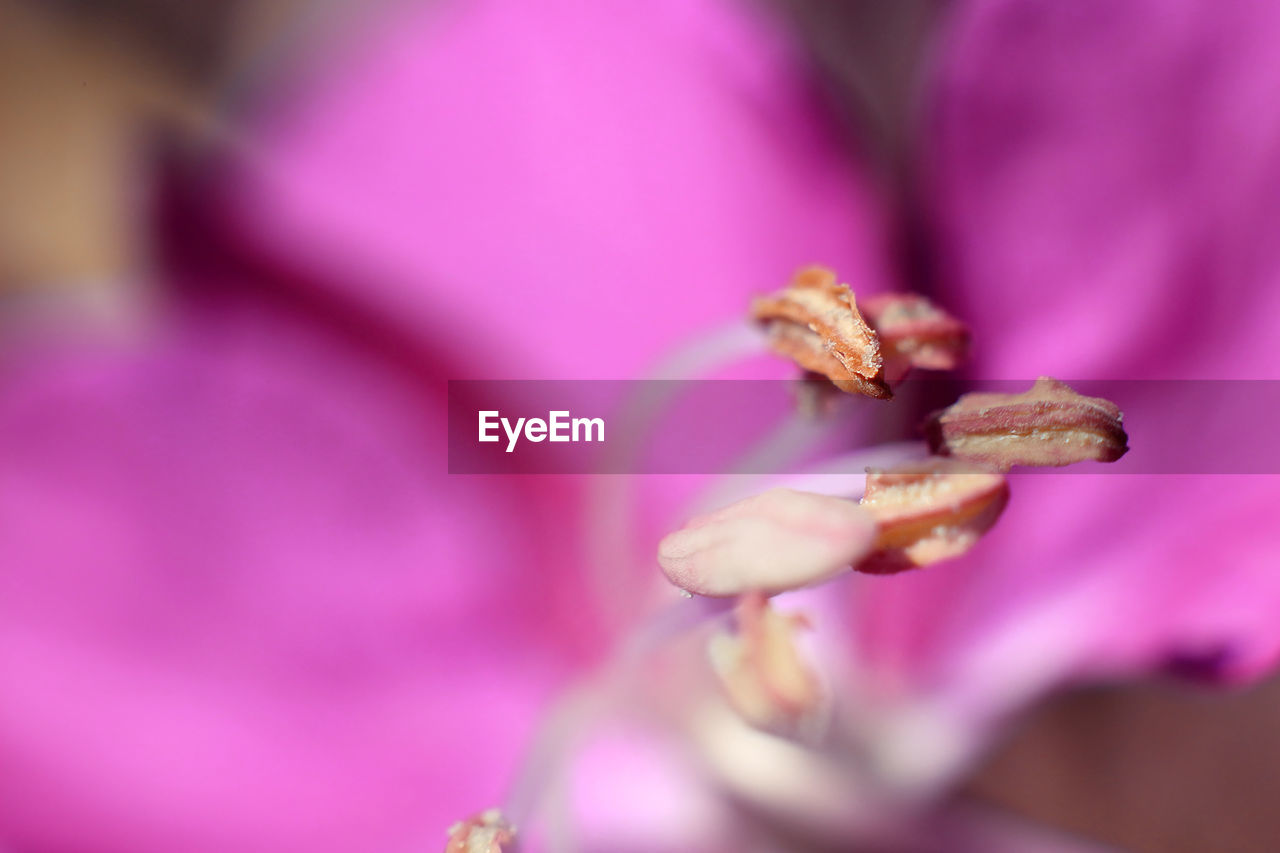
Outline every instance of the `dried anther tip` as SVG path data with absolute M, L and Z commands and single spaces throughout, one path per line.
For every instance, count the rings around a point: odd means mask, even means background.
M 982 463 L 1004 471 L 1013 466 L 1061 466 L 1087 460 L 1110 462 L 1119 459 L 1128 449 L 1120 408 L 1108 400 L 1081 395 L 1060 381 L 1041 376 L 1027 393 L 972 393 L 964 395 L 953 405 L 931 416 L 925 428 L 933 452 Z
M 712 638 L 707 650 L 713 667 L 719 677 L 729 703 L 752 726 L 781 735 L 794 736 L 809 733 L 822 722 L 827 705 L 827 695 L 816 675 L 803 659 L 797 644 L 797 633 L 811 627 L 807 618 L 800 614 L 783 614 L 773 609 L 763 594 L 755 593 L 743 597 L 735 610 L 737 633 L 721 633 Z
M 489 809 L 454 825 L 449 831 L 445 853 L 514 853 L 516 849 L 516 829 L 508 823 L 498 809 Z
M 885 399 L 893 396 L 886 381 L 879 340 L 875 332 L 864 322 L 848 285 L 837 284 L 834 271 L 814 265 L 798 271 L 788 286 L 774 295 L 755 299 L 752 304 L 752 316 L 766 328 L 771 348 L 778 353 L 793 360 L 803 368 L 824 375 L 843 391 Z
M 1008 501 L 1008 486 L 1003 474 L 984 470 L 960 461 L 935 457 L 924 461 L 905 464 L 884 472 L 869 472 L 861 505 L 873 514 L 879 526 L 878 550 L 856 568 L 867 573 L 886 574 L 923 566 L 962 555 L 996 522 Z
M 684 528 L 665 537 L 659 545 L 658 561 L 669 579 L 680 588 L 703 595 L 726 597 L 757 590 L 774 593 L 819 583 L 845 571 L 874 547 L 877 530 L 873 517 L 851 500 L 785 489 L 775 489 L 747 498 L 711 514 L 692 519 Z
M 968 348 L 969 334 L 964 324 L 924 297 L 916 294 L 891 293 L 874 295 L 863 300 L 862 309 L 868 323 L 878 334 L 888 372 L 904 374 L 909 367 L 938 370 L 955 369 L 963 360 Z

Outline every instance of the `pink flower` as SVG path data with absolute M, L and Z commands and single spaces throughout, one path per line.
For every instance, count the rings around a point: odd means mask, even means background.
M 641 616 L 657 582 L 650 549 L 618 548 L 588 562 L 583 554 L 590 482 L 529 477 L 450 478 L 444 461 L 447 379 L 463 377 L 630 377 L 681 339 L 740 316 L 750 292 L 788 272 L 799 255 L 873 272 L 876 219 L 787 39 L 734 3 L 678 1 L 638 5 L 496 2 L 396 6 L 325 63 L 285 107 L 264 117 L 237 171 L 211 184 L 229 192 L 221 220 L 209 207 L 168 227 L 182 232 L 162 279 L 174 306 L 157 329 L 126 345 L 85 339 L 9 361 L 0 403 L 0 530 L 4 555 L 0 578 L 0 839 L 22 851 L 392 851 L 440 847 L 446 827 L 501 800 L 542 710 L 622 632 L 598 589 Z M 716 808 L 642 784 L 671 765 L 626 743 L 636 844 L 657 832 L 685 850 Z M 684 818 L 644 825 L 655 808 Z

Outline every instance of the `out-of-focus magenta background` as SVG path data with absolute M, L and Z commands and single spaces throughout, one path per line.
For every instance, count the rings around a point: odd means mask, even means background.
M 438 850 L 449 823 L 501 800 L 545 711 L 663 597 L 652 550 L 704 481 L 447 473 L 448 379 L 668 379 L 732 347 L 749 300 L 814 260 L 835 267 L 858 293 L 922 288 L 973 326 L 972 378 L 1278 380 L 1276 242 L 1280 128 L 1270 109 L 1280 14 L 1260 3 L 1135 0 L 1047 5 L 1018 0 L 830 5 L 809 2 L 439 0 L 435 2 L 166 4 L 123 2 L 0 5 L 0 804 L 0 852 Z M 1010 740 L 1010 716 L 1064 684 L 1119 684 L 1172 671 L 1238 684 L 1265 678 L 1280 649 L 1273 476 L 1130 476 L 1020 482 L 1007 516 L 984 544 L 956 565 L 832 592 L 833 642 L 875 689 L 849 701 L 934 707 L 977 745 L 1006 744 L 995 763 L 949 782 L 969 797 L 1140 850 L 1203 849 L 1230 825 L 1232 849 L 1261 849 L 1278 828 L 1255 800 L 1272 771 L 1274 688 L 1230 699 L 1118 688 L 1055 705 Z M 585 761 L 569 808 L 587 850 L 747 850 L 739 815 L 680 742 L 623 741 L 624 749 Z M 1208 732 L 1219 748 L 1188 753 L 1172 745 Z M 1129 423 L 1134 445 L 1175 427 Z M 758 360 L 737 375 L 786 376 L 777 364 Z M 1176 775 L 1185 790 L 1150 785 Z

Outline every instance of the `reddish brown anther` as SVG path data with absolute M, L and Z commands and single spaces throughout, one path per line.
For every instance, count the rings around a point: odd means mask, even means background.
M 834 271 L 813 265 L 800 270 L 785 289 L 771 296 L 756 298 L 752 304 L 752 316 L 766 328 L 771 348 L 794 361 L 803 368 L 824 375 L 843 391 L 885 399 L 893 396 L 886 381 L 879 339 L 859 313 L 853 294 L 848 285 L 837 284 Z
M 821 721 L 827 695 L 817 677 L 802 657 L 796 639 L 798 632 L 811 626 L 802 614 L 783 614 L 773 609 L 764 593 L 752 593 L 742 597 L 735 610 L 737 632 L 719 634 L 712 638 L 708 651 L 713 666 L 720 679 L 729 702 L 748 723 L 762 729 L 785 735 L 801 734 Z
M 969 334 L 965 325 L 924 297 L 916 294 L 890 293 L 874 295 L 863 300 L 862 309 L 867 322 L 877 333 L 882 349 L 887 373 L 901 375 L 910 367 L 937 370 L 954 370 L 963 360 L 968 350 Z
M 489 809 L 454 825 L 449 831 L 447 844 L 444 853 L 514 853 L 516 849 L 516 830 L 505 819 L 498 809 Z
M 1123 414 L 1115 404 L 1102 398 L 1083 396 L 1058 380 L 1042 377 L 1025 393 L 972 393 L 964 395 L 952 406 L 931 416 L 925 428 L 933 453 L 979 462 L 1004 471 L 1013 466 L 1061 466 L 1087 460 L 1112 462 L 1127 453 L 1127 435 L 1122 425 Z
M 872 513 L 879 527 L 877 550 L 855 568 L 862 572 L 884 574 L 915 568 L 957 557 L 969 550 L 998 519 L 1008 501 L 1008 487 L 1004 475 L 956 460 L 935 457 L 923 461 L 904 464 L 888 471 L 869 471 L 861 505 Z

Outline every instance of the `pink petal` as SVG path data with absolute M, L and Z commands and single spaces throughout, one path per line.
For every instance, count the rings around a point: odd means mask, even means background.
M 1272 328 L 1280 308 L 1280 253 L 1277 249 L 1280 122 L 1268 104 L 1280 83 L 1280 11 L 1268 4 L 1104 0 L 1061 5 L 1013 0 L 984 0 L 956 6 L 933 90 L 931 156 L 947 299 L 974 329 L 976 375 L 1027 380 L 1042 372 L 1072 378 L 1232 380 L 1280 377 L 1280 340 Z M 1280 540 L 1271 518 L 1280 502 L 1280 484 L 1274 476 L 1145 476 L 1119 474 L 1156 444 L 1188 448 L 1177 413 L 1137 407 L 1126 412 L 1135 458 L 1117 463 L 1115 476 L 1015 476 L 1007 515 L 984 543 L 946 572 L 907 575 L 894 584 L 860 584 L 854 621 L 863 666 L 881 693 L 942 708 L 960 725 L 982 727 L 1063 681 L 1123 677 L 1166 667 L 1229 679 L 1256 677 L 1274 665 L 1280 650 L 1280 585 L 1273 567 Z
M 634 378 L 664 350 L 695 333 L 744 317 L 749 296 L 786 280 L 798 264 L 820 260 L 834 265 L 859 290 L 883 288 L 878 246 L 881 223 L 864 176 L 851 164 L 834 122 L 821 106 L 808 69 L 774 21 L 749 4 L 723 0 L 527 4 L 518 0 L 464 0 L 449 4 L 399 4 L 372 41 L 346 52 L 351 62 L 317 70 L 306 97 L 267 117 L 255 131 L 253 151 L 226 182 L 226 218 L 243 240 L 294 265 L 463 358 L 451 378 Z
M 172 325 L 134 352 L 93 351 L 7 379 L 0 397 L 0 529 L 5 557 L 0 563 L 0 835 L 30 849 L 383 851 L 412 847 L 500 797 L 547 696 L 608 641 L 580 554 L 585 488 L 550 478 L 451 478 L 444 471 L 444 379 L 464 377 L 630 377 L 680 339 L 740 316 L 749 294 L 782 279 L 800 261 L 828 259 L 860 282 L 877 282 L 876 216 L 828 116 L 816 108 L 805 66 L 749 7 L 720 0 L 529 4 L 515 0 L 398 4 L 243 131 L 250 152 L 223 176 L 217 230 L 200 220 L 195 235 L 214 257 L 254 263 L 233 282 L 164 281 L 196 319 Z M 213 294 L 241 289 L 232 317 Z M 628 543 L 619 543 L 618 562 L 636 559 Z
M 574 664 L 574 624 L 529 572 L 462 572 L 458 566 L 564 566 L 566 553 L 549 553 L 528 508 L 557 502 L 549 483 L 529 502 L 519 484 L 473 481 L 442 492 L 432 446 L 443 440 L 437 397 L 346 339 L 302 317 L 205 301 L 199 319 L 177 320 L 158 339 L 123 348 L 85 346 L 8 369 L 0 402 L 0 521 L 6 557 L 0 570 L 0 832 L 20 846 L 43 850 L 391 850 L 501 794 L 507 771 L 539 708 Z M 507 519 L 496 528 L 478 506 Z M 462 718 L 474 729 L 459 737 Z

